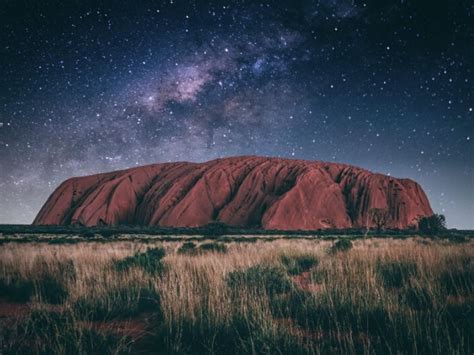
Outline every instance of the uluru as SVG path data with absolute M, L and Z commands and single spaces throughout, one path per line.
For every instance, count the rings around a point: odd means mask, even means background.
M 303 230 L 359 228 L 372 224 L 368 217 L 370 211 L 377 208 L 388 211 L 389 219 L 386 227 L 402 229 L 415 227 L 419 218 L 433 214 L 428 199 L 419 184 L 410 179 L 400 179 L 344 164 L 314 161 L 249 156 L 218 159 L 202 163 L 181 162 L 157 164 L 88 176 L 71 178 L 63 182 L 52 194 L 41 209 L 33 223 L 37 225 L 81 225 L 86 226 L 109 225 L 132 225 L 174 227 L 198 227 L 213 222 L 221 222 L 235 227 L 285 230 Z

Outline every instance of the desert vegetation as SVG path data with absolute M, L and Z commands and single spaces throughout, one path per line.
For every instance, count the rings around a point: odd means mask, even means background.
M 424 217 L 419 220 L 419 231 L 424 234 L 429 235 L 437 235 L 441 233 L 446 230 L 446 220 L 444 215 L 440 214 L 434 214 L 428 217 Z
M 469 354 L 474 351 L 474 248 L 471 239 L 459 240 L 416 238 L 405 239 L 383 238 L 324 240 L 319 239 L 239 240 L 147 241 L 131 240 L 103 243 L 79 241 L 75 243 L 5 242 L 0 247 L 0 353 L 77 354 L 92 353 L 186 353 L 190 354 L 207 353 L 303 353 L 456 353 Z

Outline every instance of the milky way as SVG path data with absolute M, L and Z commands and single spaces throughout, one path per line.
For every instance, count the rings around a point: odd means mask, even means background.
M 446 215 L 449 227 L 474 228 L 474 96 L 474 6 L 467 1 L 432 2 L 428 1 L 358 1 L 344 0 L 252 2 L 248 1 L 209 2 L 175 1 L 44 1 L 4 1 L 0 14 L 0 223 L 30 223 L 48 196 L 61 181 L 70 177 L 166 161 L 203 161 L 231 155 L 261 155 L 343 162 L 399 177 L 416 179 L 427 192 L 434 210 Z

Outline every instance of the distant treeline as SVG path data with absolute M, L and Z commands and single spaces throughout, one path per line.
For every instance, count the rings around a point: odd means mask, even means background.
M 315 236 L 323 236 L 334 235 L 359 236 L 363 235 L 374 236 L 392 236 L 415 235 L 420 234 L 419 230 L 411 229 L 387 229 L 380 232 L 376 230 L 356 229 L 357 228 L 344 229 L 304 230 L 268 230 L 256 228 L 244 228 L 234 227 L 221 223 L 212 223 L 202 227 L 179 227 L 171 228 L 167 227 L 147 226 L 120 225 L 116 226 L 96 226 L 90 227 L 78 225 L 63 226 L 55 225 L 0 225 L 0 233 L 7 234 L 69 234 L 87 236 L 101 235 L 103 237 L 109 237 L 120 234 L 174 235 L 197 235 L 210 236 L 233 235 L 282 235 Z M 447 229 L 442 232 L 443 235 L 450 235 L 473 236 L 474 231 L 468 230 Z

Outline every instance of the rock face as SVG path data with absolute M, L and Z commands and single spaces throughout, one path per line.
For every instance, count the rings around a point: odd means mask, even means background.
M 214 221 L 220 221 L 232 226 L 287 230 L 313 230 L 317 229 L 363 227 L 367 225 L 369 211 L 374 208 L 386 209 L 390 212 L 389 228 L 404 228 L 415 226 L 419 218 L 433 213 L 426 195 L 417 183 L 409 179 L 399 179 L 343 164 L 259 157 L 232 157 L 201 163 L 163 163 L 107 173 L 68 179 L 59 186 L 43 206 L 33 223 L 39 225 L 67 225 L 76 224 L 89 226 L 126 224 L 175 227 L 189 227 L 202 226 Z

